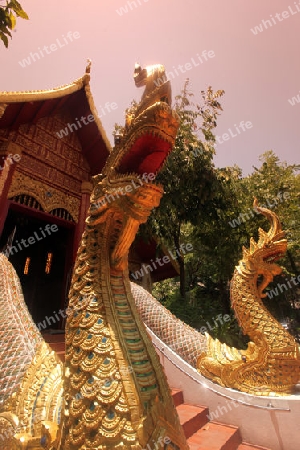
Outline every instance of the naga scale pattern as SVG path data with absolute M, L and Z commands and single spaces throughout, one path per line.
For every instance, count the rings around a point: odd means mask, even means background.
M 44 432 L 52 442 L 56 439 L 57 425 L 60 421 L 63 393 L 63 385 L 62 381 L 63 369 L 62 364 L 56 355 L 44 341 L 40 333 L 33 322 L 25 303 L 19 279 L 15 270 L 4 254 L 0 254 L 0 334 L 1 350 L 0 373 L 0 396 L 1 400 L 0 411 L 5 411 L 0 414 L 0 450 L 14 450 L 26 448 L 27 443 L 33 448 L 40 449 L 41 434 L 42 426 L 47 427 Z
M 42 338 L 31 318 L 30 314 L 25 304 L 21 286 L 16 272 L 12 265 L 8 264 L 6 256 L 0 253 L 0 336 L 1 348 L 0 371 L 0 405 L 16 391 L 35 354 L 38 347 L 42 342 Z
M 143 288 L 135 283 L 131 283 L 131 289 L 139 314 L 144 322 L 151 330 L 154 334 L 158 337 L 176 353 L 192 366 L 196 368 L 199 355 L 207 349 L 206 343 L 207 339 L 204 334 L 200 333 L 177 318 L 169 311 L 165 307 Z

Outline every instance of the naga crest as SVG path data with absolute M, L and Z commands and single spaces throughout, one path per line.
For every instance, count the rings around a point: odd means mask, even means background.
M 287 241 L 285 238 L 285 233 L 282 229 L 281 224 L 277 215 L 269 209 L 260 207 L 259 206 L 256 198 L 253 206 L 257 213 L 258 212 L 264 215 L 270 222 L 271 226 L 268 232 L 267 232 L 260 228 L 258 229 L 259 237 L 258 242 L 255 242 L 254 238 L 250 238 L 250 247 L 248 251 L 244 246 L 243 249 L 243 258 L 239 266 L 238 270 L 245 273 L 248 271 L 253 273 L 255 271 L 258 275 L 262 275 L 263 278 L 258 288 L 261 299 L 268 295 L 262 292 L 272 280 L 275 275 L 279 275 L 283 270 L 274 262 L 276 261 L 284 256 L 287 248 Z

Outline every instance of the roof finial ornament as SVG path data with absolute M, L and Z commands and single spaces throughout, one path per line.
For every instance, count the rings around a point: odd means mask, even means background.
M 91 64 L 92 63 L 90 59 L 88 57 L 87 61 L 86 72 L 86 74 L 90 74 Z

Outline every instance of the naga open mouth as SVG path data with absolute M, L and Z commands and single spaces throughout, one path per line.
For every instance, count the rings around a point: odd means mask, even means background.
M 160 136 L 153 131 L 153 134 L 146 134 L 137 139 L 137 140 L 132 147 L 130 153 L 125 156 L 121 162 L 119 169 L 120 173 L 131 173 L 133 172 L 139 175 L 148 174 L 152 173 L 156 175 L 166 159 L 172 148 L 172 144 L 169 142 L 160 138 Z
M 271 264 L 277 261 L 283 257 L 285 253 L 287 245 L 287 242 L 284 240 L 277 244 L 280 245 L 281 248 L 280 249 L 276 249 L 276 251 L 275 251 L 263 258 L 264 262 Z
M 178 116 L 170 108 L 167 103 L 160 101 L 151 106 L 137 117 L 132 125 L 130 132 L 126 134 L 126 147 L 121 153 L 115 167 L 119 174 L 133 173 L 137 175 L 150 174 L 156 175 L 163 165 L 174 144 L 179 124 Z

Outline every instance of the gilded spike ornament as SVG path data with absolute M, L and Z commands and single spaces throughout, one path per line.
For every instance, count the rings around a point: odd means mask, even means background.
M 157 207 L 164 190 L 151 182 L 173 146 L 179 124 L 178 117 L 170 108 L 171 98 L 170 82 L 154 83 L 158 77 L 165 76 L 163 67 L 158 65 L 143 70 L 137 65 L 134 76 L 137 86 L 146 86 L 142 101 L 127 119 L 123 137 L 110 154 L 102 173 L 93 178 L 94 185 L 89 213 L 76 260 L 69 296 L 69 306 L 66 327 L 66 362 L 63 374 L 62 366 L 46 344 L 41 342 L 37 348 L 17 391 L 7 402 L 0 417 L 0 426 L 6 437 L 6 444 L 8 449 L 95 450 L 141 450 L 145 448 L 158 448 L 184 450 L 188 448 L 162 367 L 137 311 L 131 291 L 128 275 L 128 252 L 140 224 L 146 221 L 153 207 Z M 6 259 L 6 266 L 11 266 Z
M 294 339 L 270 313 L 263 304 L 262 300 L 267 294 L 263 292 L 276 275 L 280 274 L 283 270 L 274 262 L 286 252 L 287 242 L 277 215 L 268 209 L 259 207 L 255 199 L 254 206 L 256 210 L 269 219 L 272 228 L 267 232 L 259 228 L 259 239 L 257 243 L 251 238 L 249 251 L 243 247 L 243 257 L 236 268 L 231 283 L 231 305 L 244 334 L 251 338 L 246 351 L 239 351 L 213 339 L 207 333 L 207 351 L 200 355 L 197 366 L 199 371 L 205 376 L 223 386 L 233 388 L 256 395 L 290 394 L 300 379 L 300 359 L 299 348 Z

